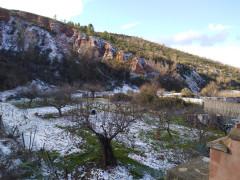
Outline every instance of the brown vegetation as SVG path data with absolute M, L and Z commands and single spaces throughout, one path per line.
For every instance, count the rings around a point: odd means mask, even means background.
M 114 94 L 114 95 L 110 97 L 110 101 L 113 102 L 127 102 L 132 101 L 133 97 L 129 95 L 122 93 L 116 93 L 118 94 Z
M 190 89 L 186 88 L 185 88 L 181 90 L 181 93 L 182 97 L 194 97 L 194 95 L 191 91 Z
M 218 87 L 216 83 L 214 82 L 210 82 L 207 86 L 202 89 L 201 94 L 201 95 L 210 97 L 215 96 L 217 96 L 218 92 Z

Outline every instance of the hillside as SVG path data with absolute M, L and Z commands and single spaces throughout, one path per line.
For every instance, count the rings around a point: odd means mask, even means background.
M 137 38 L 122 35 L 110 34 L 106 32 L 102 33 L 94 32 L 93 25 L 83 26 L 69 22 L 68 24 L 56 20 L 25 12 L 13 10 L 9 10 L 0 8 L 0 45 L 1 69 L 0 78 L 3 82 L 0 89 L 10 89 L 35 79 L 39 79 L 53 84 L 60 83 L 84 83 L 88 81 L 99 82 L 103 84 L 107 87 L 117 84 L 125 82 L 136 85 L 140 85 L 146 82 L 153 82 L 158 84 L 167 90 L 172 90 L 179 91 L 187 86 L 192 92 L 198 93 L 209 81 L 216 81 L 221 89 L 230 88 L 234 89 L 239 88 L 240 81 L 239 70 L 231 67 L 222 65 L 218 63 L 172 49 L 161 45 Z
M 173 179 L 169 174 L 174 168 L 180 174 L 190 172 L 190 178 L 182 179 L 203 179 L 201 178 L 192 178 L 193 172 L 200 177 L 209 178 L 208 165 L 215 161 L 213 151 L 209 151 L 209 142 L 215 146 L 218 154 L 220 149 L 229 157 L 229 151 L 236 168 L 239 163 L 235 151 L 226 145 L 237 140 L 236 133 L 238 128 L 230 129 L 239 126 L 240 103 L 240 84 L 239 69 L 224 65 L 135 37 L 103 32 L 96 32 L 92 24 L 85 26 L 71 22 L 63 22 L 53 19 L 22 11 L 0 8 L 0 179 L 61 179 L 76 180 L 80 179 L 93 180 L 146 180 Z M 189 162 L 196 158 L 202 162 L 196 166 L 188 165 L 191 169 L 182 168 L 181 164 Z M 49 4 L 40 2 L 45 6 L 53 11 Z M 66 9 L 57 4 L 53 4 L 59 7 L 65 13 Z M 224 138 L 228 138 L 225 144 L 221 142 Z M 219 145 L 214 143 L 219 138 Z M 229 136 L 224 137 L 229 131 Z
M 209 80 L 213 80 L 217 82 L 222 88 L 230 88 L 234 89 L 240 87 L 240 75 L 239 77 L 240 69 L 238 68 L 227 65 L 208 59 L 177 50 L 172 48 L 167 47 L 163 44 L 159 44 L 145 40 L 141 38 L 131 36 L 116 34 L 105 32 L 102 33 L 98 33 L 101 37 L 108 40 L 119 48 L 125 51 L 129 51 L 133 53 L 151 60 L 161 61 L 165 60 L 171 62 L 171 61 L 183 64 L 192 68 L 196 69 L 197 72 Z

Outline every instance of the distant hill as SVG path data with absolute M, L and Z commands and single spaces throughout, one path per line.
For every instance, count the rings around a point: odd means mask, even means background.
M 240 69 L 238 68 L 227 65 L 208 59 L 177 50 L 172 48 L 166 47 L 165 45 L 152 42 L 136 37 L 118 34 L 103 32 L 98 35 L 108 40 L 112 43 L 117 47 L 125 51 L 129 51 L 133 53 L 146 58 L 147 59 L 151 59 L 159 61 L 165 60 L 172 61 L 182 64 L 195 69 L 198 73 L 202 75 L 209 80 L 216 81 L 222 88 L 231 89 L 240 88 Z
M 223 65 L 219 63 L 169 48 L 159 44 L 150 42 L 139 38 L 103 32 L 95 32 L 93 25 L 83 26 L 71 22 L 65 23 L 52 19 L 26 12 L 0 8 L 0 78 L 1 82 L 0 89 L 9 89 L 32 80 L 37 79 L 55 84 L 66 83 L 74 84 L 75 83 L 82 84 L 89 81 L 101 83 L 107 87 L 122 83 L 128 83 L 140 85 L 146 82 L 150 82 L 157 83 L 165 89 L 179 91 L 186 87 L 196 93 L 198 92 L 211 81 L 216 81 L 221 89 L 238 89 L 240 86 L 240 74 L 239 69 Z

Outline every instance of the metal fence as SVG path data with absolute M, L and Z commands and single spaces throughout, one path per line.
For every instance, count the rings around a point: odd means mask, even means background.
M 204 110 L 210 113 L 220 114 L 220 115 L 232 117 L 240 117 L 240 103 L 235 103 L 222 101 L 216 100 L 204 100 Z

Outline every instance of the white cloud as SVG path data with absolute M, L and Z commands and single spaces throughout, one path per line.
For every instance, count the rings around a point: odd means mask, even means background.
M 209 47 L 197 45 L 176 45 L 172 46 L 172 47 L 186 52 L 204 57 L 218 61 L 223 63 L 226 64 L 238 67 L 240 68 L 240 45 L 238 44 L 227 44 L 223 46 L 213 46 Z
M 230 26 L 226 26 L 221 24 L 209 24 L 207 30 L 206 28 L 202 30 L 190 30 L 183 32 L 178 33 L 172 36 L 161 39 L 161 41 L 162 41 L 168 45 L 175 45 L 177 44 L 182 45 L 199 44 L 203 46 L 212 46 L 219 43 L 224 42 L 227 40 L 229 33 L 228 28 L 229 30 Z
M 202 34 L 196 31 L 190 30 L 189 31 L 178 33 L 172 37 L 172 40 L 177 43 L 186 42 L 192 41 L 193 40 L 200 39 L 202 36 Z
M 209 30 L 214 31 L 222 31 L 227 30 L 231 28 L 231 26 L 220 24 L 209 24 L 208 27 Z
M 123 30 L 128 30 L 134 28 L 141 23 L 137 22 L 133 22 L 135 23 L 130 23 L 122 25 L 121 28 Z
M 51 17 L 51 18 L 55 15 L 58 17 L 56 18 L 62 20 L 64 19 L 69 20 L 70 18 L 81 14 L 83 10 L 83 0 L 1 0 L 0 2 L 0 6 L 4 8 L 12 9 L 21 10 L 49 17 Z
M 231 36 L 229 29 L 231 29 L 231 26 L 220 24 L 210 24 L 205 28 L 201 30 L 191 30 L 184 32 L 178 33 L 170 37 L 161 40 L 159 41 L 165 43 L 172 47 L 186 52 L 218 61 L 233 66 L 240 67 L 240 43 L 230 38 Z

